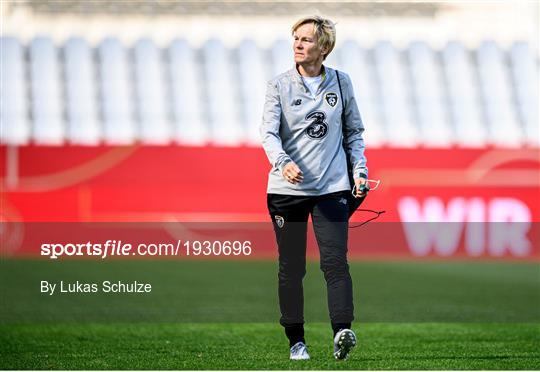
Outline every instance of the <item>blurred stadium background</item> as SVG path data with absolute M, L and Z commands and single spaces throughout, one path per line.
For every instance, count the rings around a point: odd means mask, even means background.
M 539 370 L 540 263 L 539 1 L 449 1 L 445 2 L 245 0 L 186 1 L 114 0 L 1 0 L 0 5 L 0 125 L 0 369 L 200 369 L 204 370 L 307 369 Z M 361 207 L 387 213 L 349 234 L 349 263 L 354 284 L 358 347 L 346 364 L 336 365 L 332 359 L 325 284 L 316 260 L 309 260 L 304 285 L 308 343 L 313 359 L 299 367 L 288 362 L 288 348 L 278 322 L 275 240 L 266 209 L 266 180 L 270 166 L 257 138 L 267 80 L 292 66 L 290 27 L 298 17 L 317 12 L 336 21 L 338 43 L 327 64 L 351 75 L 364 122 L 370 178 L 383 180 Z M 252 240 L 254 261 L 222 256 L 174 259 L 49 259 L 39 255 L 41 243 L 120 242 L 171 242 L 178 239 L 221 240 Z M 150 294 L 66 293 L 52 296 L 39 290 L 43 280 L 53 283 L 97 283 L 103 280 L 152 283 Z M 356 212 L 351 226 L 375 216 L 369 212 Z M 318 256 L 312 233 L 307 247 L 310 259 Z
M 363 207 L 387 212 L 377 222 L 392 222 L 406 232 L 408 222 L 448 222 L 460 227 L 452 232 L 458 239 L 454 249 L 417 250 L 410 244 L 402 253 L 406 256 L 469 256 L 537 259 L 540 188 L 539 79 L 539 5 L 537 1 L 366 2 L 351 1 L 125 1 L 23 0 L 1 2 L 1 188 L 1 217 L 4 221 L 229 222 L 268 221 L 265 198 L 266 176 L 270 166 L 259 144 L 258 130 L 267 80 L 292 66 L 290 27 L 300 15 L 320 13 L 337 22 L 338 43 L 327 64 L 351 74 L 366 129 L 365 133 L 371 178 L 382 180 L 382 186 L 371 194 Z M 494 251 L 486 238 L 468 248 L 461 237 L 476 223 L 514 223 L 514 236 Z M 363 221 L 372 215 L 359 212 L 352 219 Z

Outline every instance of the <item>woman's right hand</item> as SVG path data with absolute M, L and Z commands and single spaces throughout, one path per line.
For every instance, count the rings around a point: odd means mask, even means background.
M 299 167 L 293 162 L 291 161 L 284 166 L 282 172 L 282 176 L 289 182 L 293 184 L 301 183 L 303 180 L 303 174 Z

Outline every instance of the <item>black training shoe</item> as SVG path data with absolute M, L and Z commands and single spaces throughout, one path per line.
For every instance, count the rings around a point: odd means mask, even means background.
M 334 339 L 334 356 L 336 360 L 342 360 L 346 359 L 351 350 L 355 347 L 356 343 L 356 335 L 352 330 L 348 329 L 341 329 L 336 335 Z

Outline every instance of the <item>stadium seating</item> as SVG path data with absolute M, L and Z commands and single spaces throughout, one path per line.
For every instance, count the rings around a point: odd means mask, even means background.
M 375 75 L 378 83 L 373 88 L 378 85 L 380 90 L 379 94 L 384 98 L 381 106 L 383 119 L 387 129 L 386 134 L 390 145 L 397 146 L 413 147 L 420 143 L 420 137 L 418 127 L 413 124 L 412 107 L 409 103 L 408 88 L 410 84 L 401 54 L 387 41 L 381 41 L 375 45 L 374 54 Z
M 19 145 L 33 143 L 45 145 L 78 144 L 179 144 L 199 146 L 209 144 L 228 146 L 259 146 L 258 126 L 261 118 L 267 80 L 293 66 L 290 41 L 278 39 L 266 49 L 247 39 L 231 49 L 219 39 L 210 39 L 200 47 L 194 47 L 185 40 L 177 39 L 165 46 L 159 46 L 149 37 L 127 45 L 113 35 L 92 46 L 86 39 L 75 37 L 58 46 L 47 36 L 36 37 L 26 44 L 14 37 L 3 36 L 0 118 L 2 122 L 1 140 L 3 144 Z M 438 50 L 421 40 L 412 42 L 403 49 L 383 39 L 369 47 L 350 39 L 337 46 L 326 63 L 348 73 L 353 82 L 356 97 L 366 127 L 365 138 L 370 146 L 446 148 L 453 146 L 479 148 L 489 145 L 503 147 L 539 146 L 538 101 L 539 74 L 537 57 L 527 43 L 518 41 L 506 48 L 488 40 L 472 51 L 456 40 Z
M 30 138 L 30 124 L 28 114 L 29 105 L 25 77 L 24 54 L 24 50 L 20 42 L 16 38 L 6 37 L 1 40 L 2 46 L 1 61 L 0 104 L 1 138 L 3 143 L 8 143 L 17 145 L 27 143 Z
M 344 43 L 343 47 L 339 49 L 329 57 L 329 63 L 335 66 L 349 75 L 353 83 L 353 87 L 360 111 L 365 124 L 370 123 L 370 129 L 365 132 L 365 139 L 369 142 L 371 146 L 380 146 L 386 144 L 386 132 L 380 117 L 380 100 L 375 89 L 366 89 L 366 87 L 372 87 L 376 84 L 373 73 L 373 64 L 368 54 L 368 50 L 359 46 L 356 42 L 349 40 Z
M 204 145 L 207 141 L 209 137 L 209 132 L 207 127 L 204 123 L 204 114 L 201 100 L 202 94 L 201 74 L 198 68 L 198 64 L 195 50 L 184 40 L 177 39 L 171 43 L 168 49 L 168 61 L 166 70 L 169 72 L 170 80 L 170 88 L 172 111 L 174 122 L 173 138 L 178 144 L 193 145 Z
M 220 145 L 237 145 L 242 143 L 245 137 L 245 132 L 242 127 L 239 117 L 239 108 L 237 94 L 237 84 L 238 78 L 234 71 L 231 61 L 230 51 L 226 48 L 220 40 L 214 39 L 209 41 L 202 47 L 205 91 L 205 96 L 203 100 L 203 104 L 207 111 L 208 115 L 208 124 L 210 131 L 210 141 L 215 144 Z
M 492 143 L 496 145 L 501 145 L 518 146 L 522 141 L 523 131 L 517 121 L 516 114 L 512 102 L 512 87 L 508 79 L 509 75 L 505 65 L 504 57 L 497 45 L 493 42 L 485 42 L 479 48 L 477 54 L 479 69 L 480 85 L 487 119 L 489 136 Z
M 72 38 L 66 42 L 64 49 L 65 78 L 66 96 L 65 103 L 68 122 L 68 133 L 67 138 L 70 143 L 92 145 L 99 143 L 102 136 L 101 130 L 101 126 L 99 125 L 96 101 L 97 94 L 96 89 L 96 82 L 91 48 L 85 40 L 80 38 Z
M 167 90 L 165 84 L 166 79 L 162 65 L 161 51 L 156 46 L 150 39 L 142 39 L 137 42 L 134 48 L 135 96 L 135 106 L 137 110 L 137 115 L 140 126 L 140 139 L 143 143 L 154 144 L 165 144 L 170 141 L 171 133 L 169 118 L 167 111 Z
M 240 97 L 243 109 L 242 118 L 243 127 L 246 132 L 246 142 L 250 145 L 258 145 L 260 142 L 260 137 L 258 127 L 249 123 L 258 123 L 261 119 L 266 87 L 266 83 L 267 77 L 263 54 L 252 40 L 244 40 L 239 46 L 237 53 L 238 69 L 238 74 L 240 89 Z
M 52 145 L 62 144 L 66 137 L 63 111 L 64 107 L 63 98 L 63 81 L 61 78 L 61 69 L 58 50 L 50 38 L 44 37 L 37 37 L 31 43 L 29 47 L 29 51 L 31 106 L 31 116 L 33 120 L 33 131 L 34 141 L 39 144 Z
M 539 71 L 533 54 L 529 47 L 529 45 L 523 42 L 517 42 L 512 47 L 510 51 L 510 55 L 512 76 L 514 81 L 516 94 L 517 111 L 524 125 L 527 140 L 530 145 L 540 146 L 539 110 L 538 108 L 540 96 L 539 97 L 540 81 Z
M 436 62 L 434 52 L 426 43 L 420 42 L 415 42 L 409 47 L 408 52 L 412 76 L 411 83 L 411 88 L 413 95 L 413 105 L 416 109 L 418 123 L 421 135 L 421 142 L 427 146 L 440 147 L 446 147 L 454 144 L 454 136 L 447 119 L 448 117 L 446 109 L 444 94 L 444 84 L 440 73 L 439 66 Z
M 462 44 L 454 41 L 448 43 L 442 52 L 442 62 L 448 98 L 448 106 L 456 135 L 456 139 L 463 147 L 483 147 L 488 143 L 487 132 L 487 127 L 483 124 L 482 113 L 482 107 L 479 100 L 478 83 L 475 77 L 475 67 L 468 52 Z
M 132 87 L 131 70 L 126 50 L 119 40 L 114 38 L 107 38 L 98 46 L 98 65 L 101 90 L 101 99 L 100 106 L 103 117 L 104 131 L 103 141 L 110 144 L 131 144 L 139 134 L 136 130 L 133 114 Z

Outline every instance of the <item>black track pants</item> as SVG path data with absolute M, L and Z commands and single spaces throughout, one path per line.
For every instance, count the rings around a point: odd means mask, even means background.
M 327 284 L 328 307 L 332 324 L 350 323 L 353 319 L 353 309 L 352 282 L 347 261 L 348 215 L 347 195 L 348 190 L 319 196 L 301 196 L 268 194 L 267 199 L 268 207 L 273 223 L 277 241 L 279 253 L 278 291 L 281 314 L 280 322 L 284 327 L 303 324 L 304 320 L 303 313 L 304 308 L 302 280 L 306 272 L 306 241 L 308 217 L 311 213 L 314 230 L 320 253 L 320 266 Z

